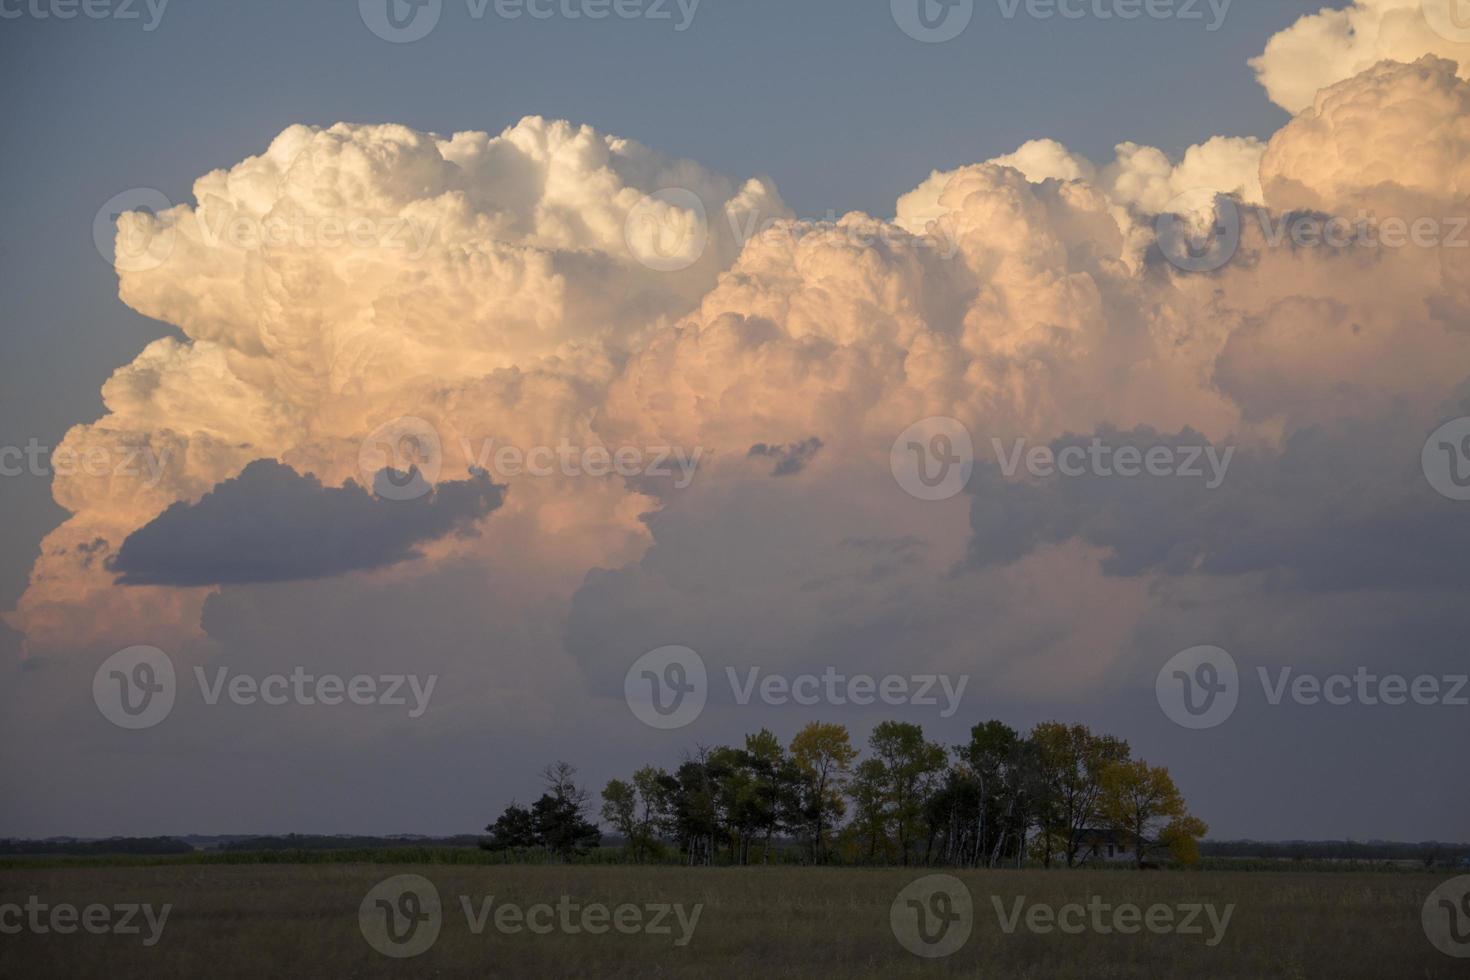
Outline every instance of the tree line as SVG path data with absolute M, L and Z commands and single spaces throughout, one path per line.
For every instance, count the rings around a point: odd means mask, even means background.
M 994 719 L 974 726 L 966 743 L 949 747 L 927 739 L 918 724 L 887 721 L 874 727 L 863 759 L 844 725 L 812 721 L 785 745 L 767 728 L 746 736 L 743 746 L 695 746 L 673 771 L 649 765 L 605 785 L 598 814 L 623 841 L 627 860 L 640 863 L 678 858 L 689 865 L 764 863 L 794 858 L 809 864 L 884 864 L 968 867 L 1018 866 L 1026 860 L 1072 867 L 1086 862 L 1100 833 L 1126 844 L 1139 868 L 1162 856 L 1182 865 L 1196 862 L 1206 825 L 1191 814 L 1167 770 L 1132 757 L 1127 742 L 1077 724 L 1043 722 L 1024 735 Z M 576 784 L 574 768 L 561 761 L 543 769 L 546 791 L 530 808 L 514 802 L 488 827 L 484 848 L 501 851 L 542 849 L 565 858 L 598 846 L 603 832 L 593 820 L 591 793 Z

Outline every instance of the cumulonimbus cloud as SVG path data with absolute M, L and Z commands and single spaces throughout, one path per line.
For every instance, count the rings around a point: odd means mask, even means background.
M 123 585 L 195 586 L 297 581 L 381 567 L 420 556 L 414 546 L 457 531 L 466 531 L 501 504 L 503 487 L 493 484 L 483 471 L 465 481 L 444 481 L 416 498 L 400 500 L 376 496 L 351 481 L 338 488 L 324 487 L 317 479 L 270 460 L 256 460 L 193 503 L 177 502 L 124 540 L 109 567 Z
M 356 477 L 359 445 L 384 422 L 410 415 L 433 425 L 444 452 L 441 488 L 464 480 L 498 446 L 678 447 L 708 453 L 698 479 L 796 497 L 821 492 L 833 550 L 855 538 L 928 541 L 896 575 L 944 576 L 965 563 L 967 539 L 991 532 L 963 511 L 899 517 L 885 463 L 896 434 L 929 415 L 960 419 L 981 447 L 1022 436 L 1039 445 L 1095 431 L 1182 433 L 1277 460 L 1299 433 L 1389 412 L 1427 427 L 1454 404 L 1465 375 L 1470 268 L 1455 247 L 1303 247 L 1278 233 L 1291 216 L 1373 213 L 1452 224 L 1470 198 L 1470 88 L 1457 61 L 1418 56 L 1441 47 L 1397 29 L 1399 3 L 1363 0 L 1346 17 L 1378 17 L 1384 52 L 1363 43 L 1304 74 L 1282 67 L 1298 37 L 1339 23 L 1309 17 L 1275 40 L 1255 66 L 1273 97 L 1301 112 L 1270 140 L 1217 136 L 1172 159 L 1157 149 L 1125 142 L 1101 165 L 1043 139 L 994 160 L 936 174 L 897 200 L 892 219 L 853 213 L 834 221 L 796 221 L 766 179 L 733 180 L 590 128 L 530 117 L 501 134 L 437 136 L 398 126 L 289 127 L 260 155 L 199 179 L 191 203 L 120 219 L 119 235 L 148 244 L 118 265 L 123 302 L 184 332 L 152 344 L 104 385 L 104 418 L 72 429 L 63 446 L 79 452 L 145 447 L 167 462 L 160 475 L 58 476 L 54 496 L 73 516 L 49 536 L 12 621 L 35 651 L 64 651 L 86 631 L 195 630 L 207 591 L 261 565 L 245 542 L 208 537 L 218 547 L 183 570 L 164 555 L 160 530 L 261 479 L 265 459 L 330 488 Z M 512 587 L 570 603 L 590 569 L 634 569 L 656 543 L 666 561 L 679 550 L 646 515 L 670 505 L 654 482 L 558 474 L 512 476 L 503 503 L 455 513 L 478 537 L 408 530 L 388 551 L 312 566 L 313 575 L 354 567 L 408 575 L 393 559 L 414 545 L 430 565 L 515 569 Z M 1127 639 L 1121 611 L 1143 607 L 1102 579 L 1137 549 L 1081 519 L 1040 521 L 1035 540 L 1014 544 L 1013 588 L 1031 591 L 1061 555 L 1092 563 L 1076 589 L 1114 608 L 1113 643 Z M 1204 273 L 1176 269 L 1161 253 L 1155 218 L 1192 192 L 1226 195 L 1242 225 L 1233 259 Z M 800 569 L 806 578 L 867 588 L 850 549 Z M 683 507 L 742 506 L 742 496 L 701 486 Z M 1053 643 L 1081 657 L 1085 643 Z M 760 532 L 783 533 L 776 516 Z
M 1272 101 L 1294 114 L 1310 106 L 1320 90 L 1352 77 L 1385 60 L 1411 62 L 1426 54 L 1457 61 L 1461 77 L 1470 76 L 1470 30 L 1458 13 L 1457 0 L 1354 0 L 1341 8 L 1324 7 L 1271 38 L 1263 53 L 1249 62 Z

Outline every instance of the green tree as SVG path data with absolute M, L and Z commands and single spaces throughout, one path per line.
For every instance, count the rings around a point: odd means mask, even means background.
M 587 792 L 576 785 L 574 779 L 576 769 L 564 762 L 555 762 L 541 771 L 548 790 L 530 809 L 537 843 L 562 859 L 600 845 L 600 832 L 598 826 L 586 818 L 589 799 Z
M 709 762 L 711 750 L 698 745 L 695 751 L 678 767 L 667 788 L 675 838 L 686 855 L 689 864 L 712 864 L 716 842 L 721 829 L 720 809 L 717 790 Z
M 531 811 L 513 801 L 499 817 L 485 828 L 491 837 L 480 844 L 483 849 L 494 851 L 526 850 L 539 845 L 534 822 Z
M 636 828 L 640 858 L 659 848 L 659 840 L 663 835 L 674 835 L 673 800 L 671 788 L 677 786 L 677 781 L 662 769 L 645 765 L 633 773 L 632 784 L 636 793 L 639 813 Z
M 1053 843 L 1064 850 L 1068 867 L 1074 866 L 1086 832 L 1098 821 L 1097 803 L 1102 787 L 1102 774 L 1109 764 L 1126 760 L 1130 753 L 1127 743 L 1113 736 L 1095 734 L 1084 725 L 1049 722 L 1037 725 L 1030 737 L 1036 746 L 1045 795 L 1039 807 L 1048 864 Z
M 897 722 L 883 722 L 875 727 L 869 741 L 875 760 L 881 765 L 886 813 L 901 863 L 906 866 L 924 818 L 926 800 L 946 766 L 947 754 L 943 746 L 925 740 L 920 725 Z
M 802 822 L 809 834 L 812 858 L 815 863 L 821 863 L 825 858 L 827 834 L 840 823 L 845 811 L 845 784 L 858 753 L 851 745 L 849 734 L 844 726 L 832 723 L 810 722 L 793 739 L 789 750 L 799 779 L 799 810 Z
M 751 803 L 755 828 L 763 836 L 762 863 L 770 860 L 773 839 L 778 831 L 791 822 L 799 812 L 800 804 L 799 795 L 800 779 L 795 764 L 788 756 L 778 737 L 763 727 L 759 732 L 746 737 L 745 749 L 746 761 L 751 773 L 755 790 Z
M 974 810 L 976 824 L 973 845 L 973 865 L 992 864 L 993 854 L 998 853 L 1000 840 L 1005 831 L 1001 823 L 1001 806 L 1009 804 L 1009 811 L 1014 815 L 1014 801 L 1006 800 L 1005 795 L 1008 788 L 1006 768 L 1016 762 L 1020 739 L 1016 731 L 998 720 L 992 720 L 972 726 L 970 742 L 956 748 L 956 755 L 975 784 L 978 800 Z M 993 849 L 986 846 L 991 838 L 997 839 L 997 846 Z
M 865 860 L 870 864 L 876 862 L 881 847 L 885 860 L 888 854 L 886 774 L 882 763 L 876 759 L 865 759 L 855 767 L 848 791 L 853 801 L 853 820 L 849 830 L 859 847 L 865 854 Z
M 710 751 L 706 764 L 711 779 L 718 822 L 724 836 L 731 864 L 743 864 L 747 862 L 749 845 L 760 819 L 758 787 L 746 754 L 743 750 L 721 746 Z
M 633 784 L 613 778 L 602 791 L 601 816 L 626 840 L 626 852 L 634 862 L 641 861 L 641 846 L 639 830 L 637 794 Z

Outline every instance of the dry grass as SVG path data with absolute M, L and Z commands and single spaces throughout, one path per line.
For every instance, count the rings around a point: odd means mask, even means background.
M 48 902 L 173 904 L 159 945 L 144 949 L 139 935 L 0 935 L 0 978 L 304 977 L 661 976 L 798 977 L 894 977 L 954 974 L 1001 978 L 1405 978 L 1464 977 L 1468 964 L 1437 953 L 1420 930 L 1420 906 L 1440 877 L 1417 874 L 1225 872 L 1169 873 L 1031 871 L 959 872 L 976 901 L 974 932 L 966 946 L 948 959 L 925 961 L 903 950 L 889 928 L 889 908 L 897 892 L 920 873 L 894 869 L 704 869 L 573 866 L 505 867 L 320 864 L 127 867 L 16 868 L 0 871 L 0 902 L 24 902 L 31 893 Z M 679 902 L 705 905 L 691 943 L 678 949 L 671 936 L 530 934 L 470 933 L 457 896 L 530 904 L 555 901 L 564 893 L 583 903 Z M 993 894 L 1009 905 L 1017 896 L 1058 906 L 1099 895 L 1108 902 L 1235 904 L 1226 938 L 1212 949 L 1202 936 L 1002 933 L 990 901 Z M 434 948 L 411 960 L 390 960 L 370 948 L 359 931 L 356 909 L 369 888 L 385 877 L 408 872 L 425 874 L 444 898 L 444 925 Z

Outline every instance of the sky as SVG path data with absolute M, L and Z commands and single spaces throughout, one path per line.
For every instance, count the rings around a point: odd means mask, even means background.
M 813 716 L 866 730 L 893 714 L 950 743 L 992 715 L 1022 728 L 1056 717 L 1113 732 L 1174 773 L 1213 837 L 1470 839 L 1469 793 L 1456 762 L 1470 707 L 1271 700 L 1281 674 L 1431 676 L 1447 693 L 1465 666 L 1466 503 L 1443 492 L 1433 431 L 1470 413 L 1470 250 L 1458 251 L 1456 216 L 1470 213 L 1470 45 L 1416 0 L 1307 4 L 1197 4 L 1201 18 L 1044 17 L 980 0 L 962 34 L 928 44 L 904 32 L 902 3 L 701 1 L 688 17 L 508 19 L 450 0 L 425 38 L 396 44 L 374 34 L 372 2 L 137 5 L 137 18 L 40 17 L 50 6 L 5 0 L 0 35 L 7 104 L 0 169 L 9 232 L 0 238 L 0 446 L 98 448 L 108 473 L 54 475 L 49 465 L 0 478 L 0 671 L 6 783 L 0 835 L 467 831 L 534 790 L 542 762 L 566 757 L 594 783 L 766 725 L 786 738 Z M 961 707 L 740 704 L 725 672 L 967 678 Z M 398 706 L 208 703 L 218 675 L 288 676 L 295 672 L 439 679 L 422 713 Z M 623 696 L 637 658 L 674 644 L 697 652 L 710 677 L 706 711 L 674 731 L 645 725 Z M 166 719 L 132 731 L 100 711 L 108 657 L 142 645 L 165 651 L 179 690 Z M 1044 451 L 1101 443 L 1198 461 L 1208 477 L 1007 472 L 1001 445 Z M 1206 645 L 1231 653 L 1239 704 L 1216 726 L 1189 729 L 1169 717 L 1170 657 Z M 1271 239 L 1283 216 L 1369 214 L 1431 221 L 1436 241 L 1403 247 L 1311 247 Z M 1220 266 L 1171 253 L 1156 215 L 1205 207 L 1240 218 L 1240 244 Z M 908 467 L 907 445 L 948 452 L 962 432 L 971 445 L 963 486 L 931 487 Z M 407 436 L 437 442 L 423 485 L 374 481 Z M 163 251 L 114 257 L 111 216 L 143 202 L 171 216 L 118 222 Z M 628 448 L 635 473 L 593 477 L 592 444 Z M 536 448 L 574 447 L 578 472 L 529 473 Z M 260 247 L 264 216 L 288 223 L 287 240 Z M 366 242 L 326 240 L 365 227 Z

